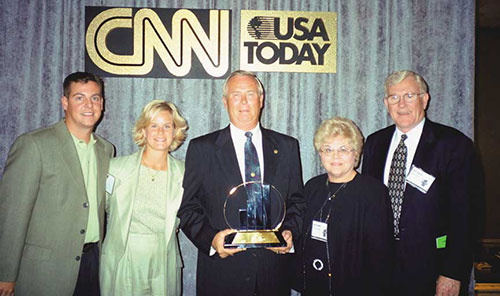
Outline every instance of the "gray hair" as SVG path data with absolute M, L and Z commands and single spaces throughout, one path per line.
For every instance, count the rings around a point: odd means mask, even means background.
M 230 79 L 236 76 L 246 76 L 251 77 L 257 82 L 258 88 L 259 96 L 262 96 L 264 92 L 262 84 L 255 74 L 249 71 L 241 70 L 237 70 L 233 72 L 226 79 L 223 85 L 223 96 L 227 98 L 227 85 Z
M 422 76 L 410 70 L 401 70 L 391 73 L 386 79 L 384 85 L 384 94 L 385 98 L 388 94 L 388 88 L 403 81 L 405 79 L 409 77 L 413 77 L 419 86 L 421 92 L 428 92 L 428 89 L 427 84 Z

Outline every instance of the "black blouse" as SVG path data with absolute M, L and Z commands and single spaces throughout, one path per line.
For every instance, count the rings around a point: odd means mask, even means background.
M 323 174 L 308 181 L 305 187 L 305 195 L 307 207 L 304 217 L 303 231 L 298 247 L 299 257 L 298 272 L 304 295 L 357 295 L 388 295 L 388 287 L 391 279 L 392 265 L 391 254 L 393 250 L 392 219 L 392 212 L 386 187 L 379 181 L 369 176 L 357 174 L 354 179 L 341 188 L 331 201 L 327 200 L 330 195 L 339 189 L 342 184 L 338 184 L 327 182 L 327 174 Z M 311 238 L 311 228 L 313 219 L 324 221 L 328 215 L 327 243 Z M 330 272 L 332 281 L 330 290 L 328 277 Z

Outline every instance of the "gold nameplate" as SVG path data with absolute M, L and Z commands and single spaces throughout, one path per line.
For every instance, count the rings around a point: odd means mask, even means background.
M 268 232 L 270 231 L 262 232 L 256 231 L 252 231 L 250 232 L 238 232 L 233 240 L 233 244 L 251 244 L 274 243 L 278 243 L 280 242 L 278 238 L 276 236 L 274 232 Z
M 224 248 L 258 248 L 279 247 L 283 247 L 287 245 L 286 242 L 280 232 L 276 231 L 240 231 L 231 234 L 225 237 L 225 241 Z

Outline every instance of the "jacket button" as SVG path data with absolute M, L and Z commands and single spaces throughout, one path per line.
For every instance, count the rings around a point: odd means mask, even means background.
M 75 259 L 77 261 L 78 261 L 82 258 L 80 256 L 76 256 Z
M 85 202 L 84 204 L 83 202 L 83 207 L 85 208 L 89 208 L 87 207 L 89 206 L 87 202 Z
M 86 233 L 85 232 L 85 229 L 81 229 L 80 232 L 82 234 Z

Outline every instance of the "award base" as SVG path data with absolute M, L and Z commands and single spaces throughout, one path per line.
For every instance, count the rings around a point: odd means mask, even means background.
M 285 247 L 287 244 L 281 233 L 277 231 L 261 230 L 240 230 L 240 231 L 230 234 L 225 237 L 224 248 L 257 248 L 280 247 Z

